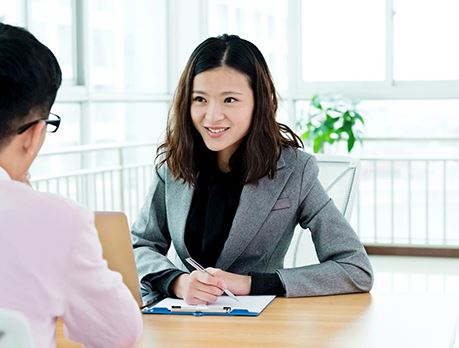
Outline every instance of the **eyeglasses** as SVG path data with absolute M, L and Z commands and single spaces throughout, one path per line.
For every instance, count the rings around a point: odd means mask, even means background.
M 55 133 L 58 129 L 60 125 L 61 119 L 61 117 L 55 114 L 51 113 L 50 113 L 48 119 L 39 119 L 28 123 L 18 128 L 17 133 L 17 134 L 21 134 L 23 133 L 31 127 L 41 121 L 44 121 L 46 124 L 46 131 L 49 133 Z

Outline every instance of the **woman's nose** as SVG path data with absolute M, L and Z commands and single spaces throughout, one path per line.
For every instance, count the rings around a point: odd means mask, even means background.
M 212 124 L 223 119 L 224 119 L 224 115 L 222 107 L 217 103 L 209 103 L 209 105 L 207 109 L 205 118 Z

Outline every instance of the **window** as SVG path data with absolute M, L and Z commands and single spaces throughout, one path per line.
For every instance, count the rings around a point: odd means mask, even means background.
M 74 59 L 76 49 L 72 44 L 76 41 L 73 39 L 75 26 L 73 20 L 73 9 L 71 0 L 35 0 L 30 2 L 30 22 L 29 26 L 31 31 L 38 39 L 46 44 L 55 55 L 60 64 L 62 71 L 64 83 L 76 84 L 76 62 Z
M 81 105 L 77 103 L 58 103 L 53 104 L 52 112 L 60 116 L 62 121 L 57 132 L 52 134 L 48 134 L 46 141 L 44 144 L 44 149 L 60 148 L 80 145 L 82 142 L 82 138 Z
M 20 26 L 24 26 L 25 20 L 25 12 L 24 3 L 21 1 L 3 1 L 0 10 L 0 21 L 8 24 Z
M 440 0 L 436 1 L 424 0 L 420 1 L 412 0 L 394 0 L 394 76 L 396 80 L 459 80 L 459 45 L 455 44 L 459 33 L 459 24 L 457 20 L 459 13 L 459 2 L 455 0 Z
M 224 33 L 231 34 L 235 34 L 254 43 L 260 50 L 264 56 L 267 62 L 273 77 L 276 88 L 281 92 L 285 92 L 288 86 L 287 57 L 287 1 L 266 0 L 239 1 L 229 0 L 216 0 L 208 2 L 208 30 L 209 36 L 216 36 Z
M 321 1 L 303 1 L 301 17 L 302 29 L 302 77 L 304 81 L 382 81 L 385 77 L 385 0 L 368 1 L 364 0 L 350 0 L 346 1 L 334 0 L 323 0 Z
M 88 1 L 89 9 L 91 68 L 91 82 L 96 92 L 108 92 L 131 93 L 135 92 L 146 93 L 167 94 L 167 75 L 166 23 L 164 14 L 166 13 L 166 1 L 136 0 L 135 5 L 130 1 L 126 0 L 102 1 Z
M 161 142 L 165 132 L 168 109 L 168 103 L 112 103 L 94 103 L 90 123 L 92 125 L 90 135 L 90 143 L 112 143 L 135 142 Z
M 452 44 L 459 33 L 459 25 L 455 19 L 459 12 L 459 4 L 454 0 L 443 0 L 439 1 L 427 0 L 418 1 L 410 0 L 377 0 L 373 1 L 355 0 L 348 1 L 328 0 L 317 2 L 302 0 L 299 4 L 301 38 L 297 40 L 301 54 L 301 78 L 295 81 L 300 89 L 294 92 L 298 99 L 309 99 L 315 92 L 338 93 L 354 99 L 418 99 L 459 98 L 459 68 L 457 63 L 459 56 L 459 48 Z M 290 57 L 291 62 L 295 61 L 295 57 Z M 291 15 L 297 17 L 294 12 L 290 11 Z M 291 52 L 295 52 L 294 48 L 290 47 Z
M 126 0 L 103 0 L 82 2 L 71 0 L 27 0 L 13 5 L 3 6 L 0 15 L 13 24 L 13 17 L 17 21 L 28 18 L 27 28 L 54 52 L 61 66 L 64 81 L 52 110 L 63 118 L 58 133 L 48 136 L 43 148 L 44 152 L 80 145 L 107 144 L 134 142 L 160 142 L 164 134 L 170 99 L 168 88 L 166 30 L 167 26 L 167 2 L 163 0 L 138 0 L 134 5 Z M 58 175 L 78 170 L 102 166 L 114 166 L 118 160 L 116 151 L 98 151 L 93 154 L 74 154 L 43 156 L 37 160 L 31 170 L 34 177 L 48 176 L 52 173 Z M 145 148 L 127 150 L 126 162 L 150 160 L 155 156 Z

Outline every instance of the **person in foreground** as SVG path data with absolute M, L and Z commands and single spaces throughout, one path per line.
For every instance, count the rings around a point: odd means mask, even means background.
M 299 149 L 302 145 L 301 140 L 285 125 L 276 122 L 277 96 L 268 67 L 261 53 L 254 44 L 235 36 L 224 35 L 205 40 L 194 50 L 180 78 L 169 117 L 165 141 L 158 149 L 158 161 L 153 182 L 139 217 L 132 226 L 133 243 L 144 299 L 150 302 L 164 296 L 180 297 L 190 304 L 213 303 L 225 287 L 237 295 L 254 295 L 271 294 L 290 297 L 366 292 L 371 289 L 373 281 L 372 268 L 366 253 L 356 234 L 328 196 L 318 180 L 318 167 L 314 157 Z M 320 264 L 288 269 L 283 269 L 284 259 L 297 224 L 310 229 Z M 183 266 L 189 255 L 205 267 L 213 276 L 195 270 L 189 274 Z M 166 256 L 172 243 L 181 262 L 174 263 Z
M 68 200 L 50 194 L 36 192 L 27 183 L 28 171 L 45 139 L 46 131 L 56 132 L 60 123 L 60 117 L 49 113 L 61 81 L 61 70 L 52 52 L 25 29 L 0 23 L 0 280 L 0 307 L 22 312 L 29 320 L 36 347 L 55 347 L 55 329 L 57 317 L 62 317 L 70 339 L 83 343 L 87 347 L 131 347 L 138 339 L 142 330 L 141 314 L 134 299 L 123 282 L 120 274 L 110 271 L 102 257 L 102 251 L 93 222 L 93 213 Z

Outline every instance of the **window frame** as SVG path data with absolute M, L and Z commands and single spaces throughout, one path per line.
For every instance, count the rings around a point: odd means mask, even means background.
M 386 54 L 385 58 L 386 64 L 385 81 L 367 81 L 349 82 L 343 81 L 307 82 L 302 79 L 302 43 L 301 26 L 302 0 L 289 0 L 289 21 L 290 25 L 289 36 L 289 65 L 293 71 L 289 74 L 290 79 L 294 79 L 290 93 L 295 101 L 309 99 L 314 93 L 332 93 L 341 94 L 356 100 L 370 99 L 374 100 L 395 99 L 454 99 L 459 98 L 459 80 L 439 81 L 434 80 L 420 81 L 395 81 L 394 76 L 394 50 L 393 45 L 394 13 L 394 0 L 385 0 L 386 30 Z M 300 69 L 300 74 L 295 70 L 295 66 Z
M 88 25 L 88 0 L 72 0 L 74 26 L 72 43 L 75 66 L 75 84 L 64 83 L 58 93 L 56 103 L 77 103 L 81 105 L 82 134 L 81 145 L 88 144 L 90 137 L 83 135 L 89 133 L 88 116 L 91 112 L 91 104 L 99 102 L 123 102 L 127 103 L 144 102 L 170 103 L 181 71 L 192 49 L 200 42 L 209 36 L 208 28 L 209 0 L 197 0 L 191 1 L 167 0 L 165 13 L 167 42 L 167 93 L 162 94 L 139 92 L 98 92 L 93 90 L 91 82 L 90 65 L 90 31 Z M 459 80 L 443 81 L 395 81 L 393 77 L 393 30 L 394 0 L 386 0 L 386 75 L 384 81 L 347 82 L 343 81 L 317 82 L 303 82 L 301 68 L 302 64 L 301 15 L 302 0 L 287 0 L 287 10 L 288 22 L 287 35 L 288 83 L 286 93 L 282 97 L 292 124 L 296 119 L 296 102 L 307 100 L 315 93 L 331 93 L 342 94 L 354 100 L 432 99 L 459 99 Z M 30 0 L 21 0 L 21 7 L 23 11 L 24 25 L 28 27 L 31 11 Z
M 73 25 L 72 28 L 72 53 L 75 76 L 72 82 L 68 81 L 63 81 L 62 85 L 58 92 L 55 102 L 61 104 L 79 104 L 81 125 L 81 137 L 80 141 L 81 145 L 85 145 L 90 144 L 90 127 L 89 120 L 92 110 L 92 106 L 96 103 L 110 102 L 127 103 L 136 103 L 140 102 L 157 103 L 170 103 L 172 98 L 171 81 L 172 75 L 168 73 L 167 92 L 161 94 L 150 92 L 137 91 L 135 92 L 99 92 L 94 89 L 91 80 L 90 52 L 91 48 L 91 32 L 89 28 L 89 11 L 88 0 L 71 0 Z M 23 21 L 22 25 L 27 28 L 30 28 L 31 9 L 30 2 L 34 0 L 21 0 L 21 9 Z M 173 5 L 166 1 L 166 26 L 170 29 L 171 9 Z M 171 42 L 172 36 L 169 30 L 167 32 L 167 42 Z M 170 47 L 168 47 L 167 56 L 171 57 Z

